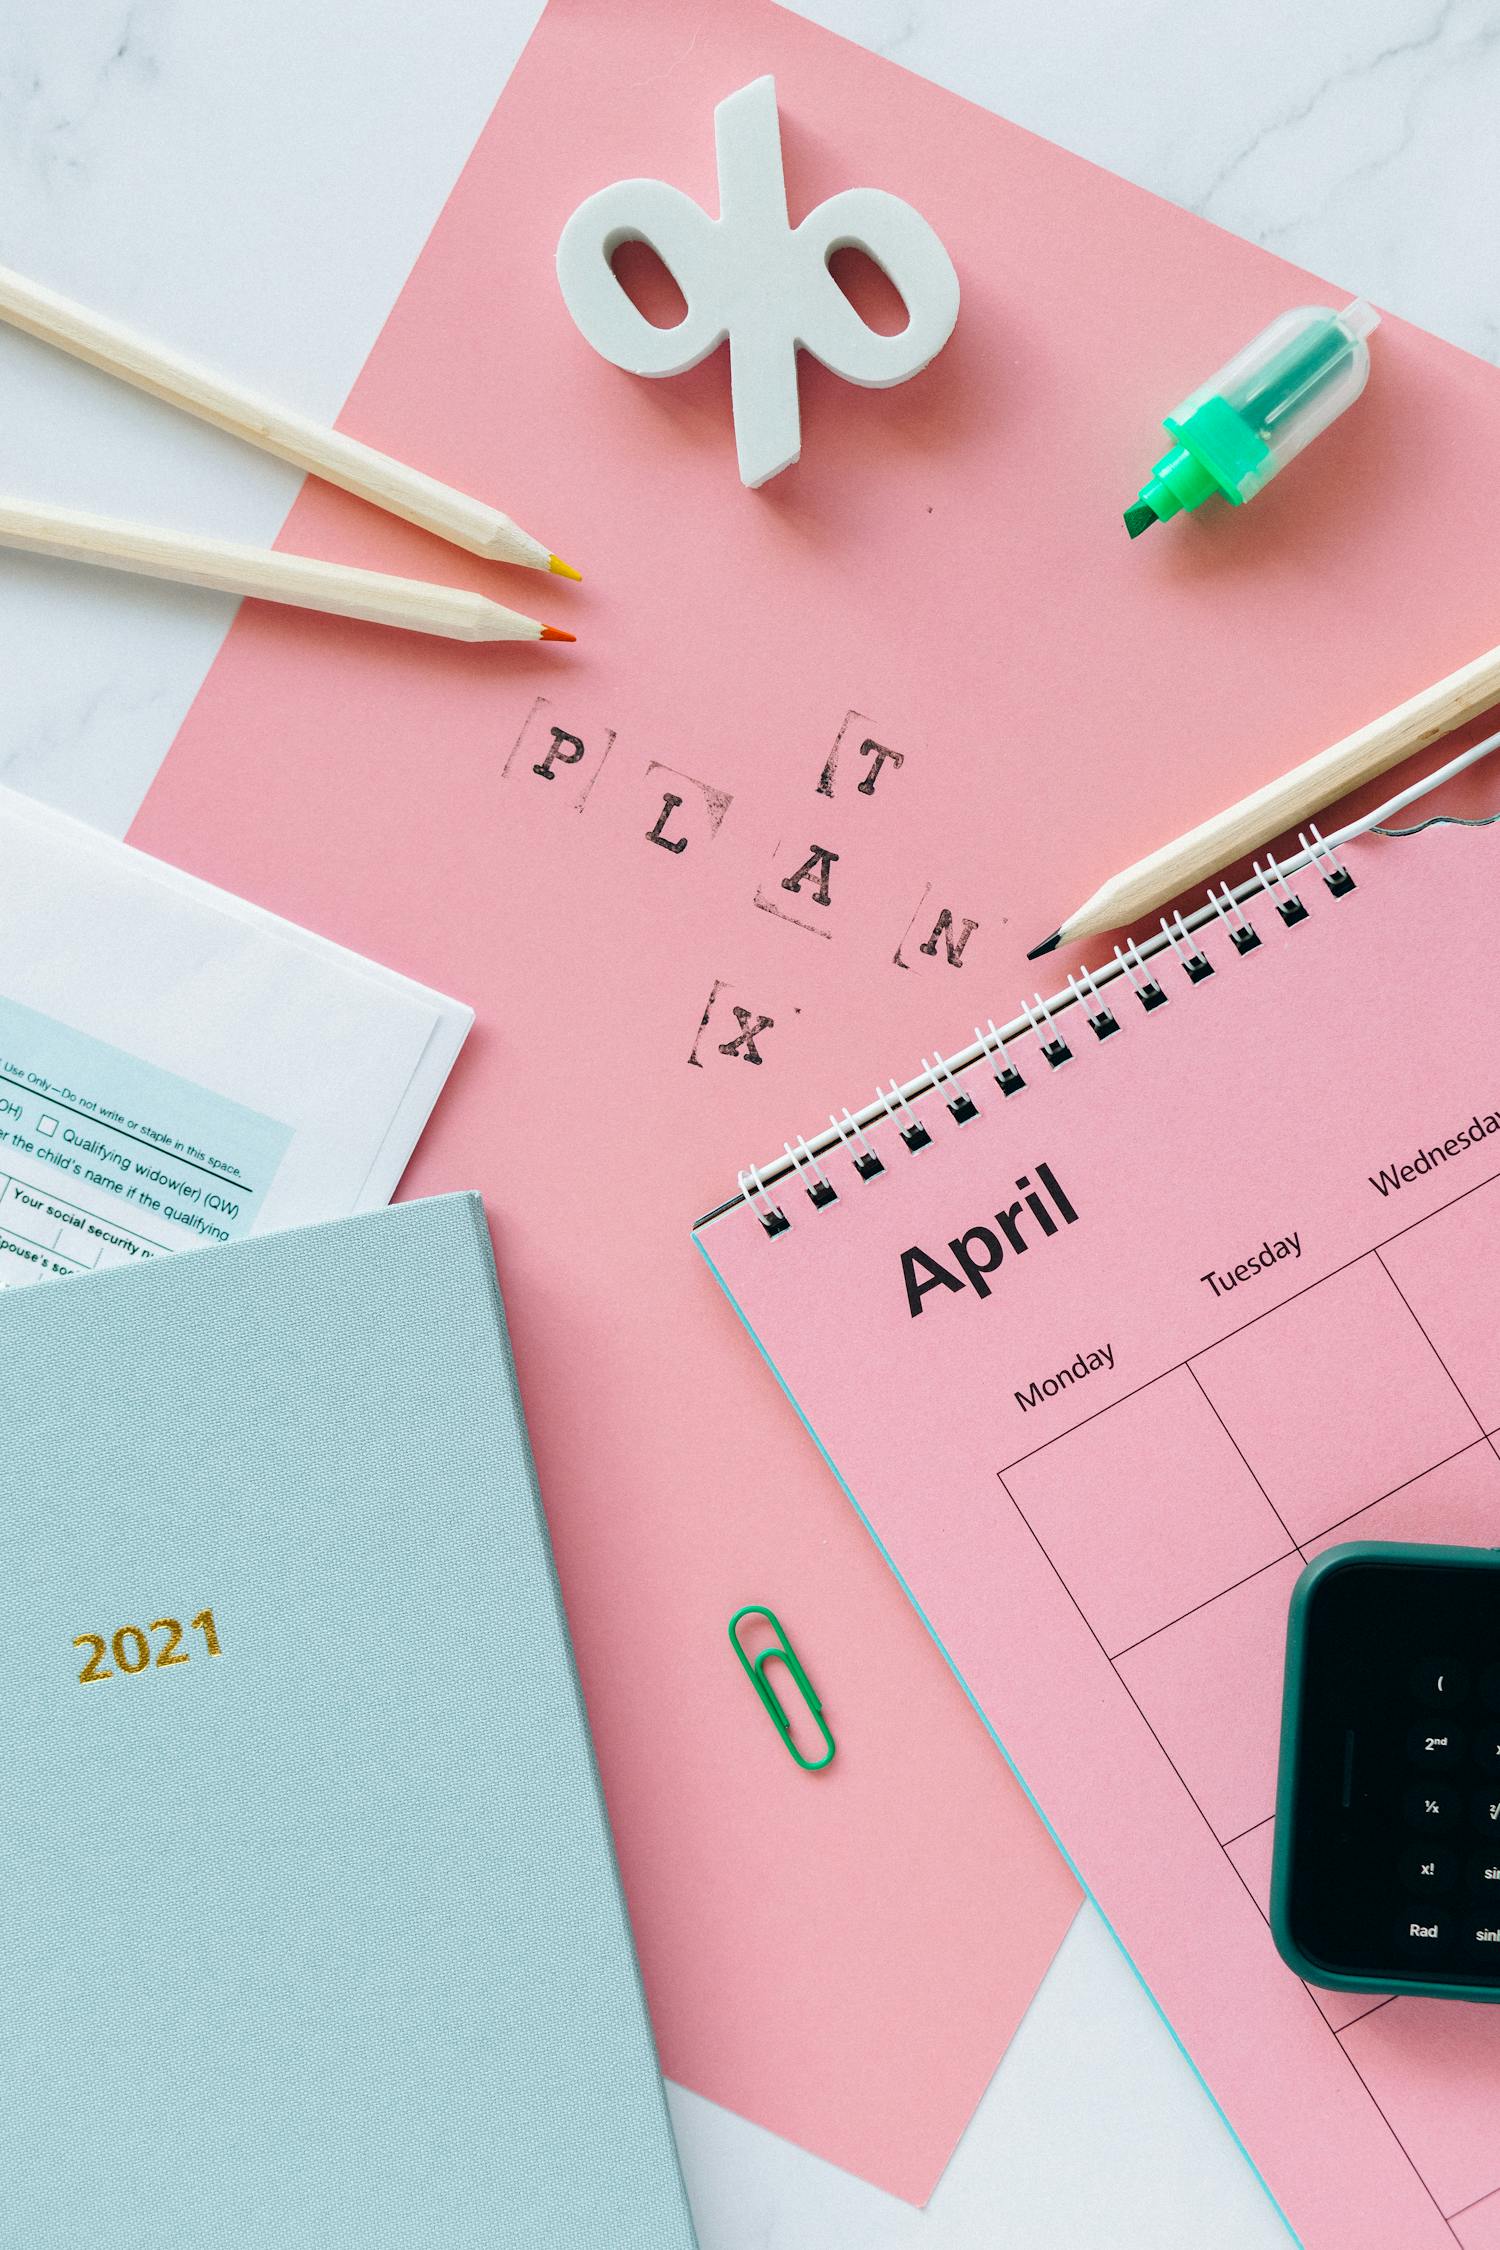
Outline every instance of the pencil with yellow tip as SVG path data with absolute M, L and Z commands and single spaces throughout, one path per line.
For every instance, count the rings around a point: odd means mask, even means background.
M 579 579 L 582 574 L 497 508 L 397 460 L 356 439 L 287 408 L 10 269 L 0 266 L 0 319 L 5 322 L 445 540 L 485 558 Z
M 1327 806 L 1500 702 L 1500 647 L 1495 647 L 1192 830 L 1109 878 L 1026 957 L 1034 960 L 1068 943 L 1127 928 L 1238 860 L 1297 827 Z

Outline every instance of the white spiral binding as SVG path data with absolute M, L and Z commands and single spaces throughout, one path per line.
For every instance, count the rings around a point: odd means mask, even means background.
M 1260 943 L 1259 934 L 1245 913 L 1241 904 L 1225 885 L 1221 885 L 1218 891 L 1209 890 L 1209 901 L 1237 951 L 1242 953 L 1252 949 Z
M 1292 891 L 1286 875 L 1272 853 L 1266 852 L 1267 868 L 1263 872 L 1259 861 L 1254 862 L 1254 873 L 1260 880 L 1262 887 L 1272 899 L 1282 919 L 1288 923 L 1302 919 L 1307 911 L 1298 894 Z
M 1310 864 L 1317 868 L 1327 886 L 1337 895 L 1352 886 L 1353 879 L 1333 848 L 1323 836 L 1316 823 L 1310 823 L 1309 832 L 1299 832 L 1298 841 Z
M 875 1177 L 883 1168 L 883 1162 L 856 1120 L 846 1108 L 841 1119 L 830 1114 L 830 1125 L 840 1145 L 852 1151 L 852 1161 L 856 1170 L 866 1177 Z
M 1160 925 L 1178 963 L 1192 981 L 1199 981 L 1213 973 L 1212 965 L 1200 948 L 1196 946 L 1179 910 L 1170 920 L 1163 918 Z
M 989 1019 L 985 1028 L 975 1028 L 975 1041 L 982 1057 L 989 1058 L 996 1083 L 1004 1094 L 1020 1091 L 1025 1085 L 1024 1077 L 1009 1060 L 1003 1035 L 995 1025 L 993 1019 Z
M 785 1231 L 789 1224 L 784 1215 L 772 1202 L 763 1181 L 760 1168 L 751 1166 L 739 1172 L 738 1181 L 741 1199 L 749 1203 L 766 1232 L 771 1235 Z
M 893 1079 L 888 1093 L 877 1086 L 876 1099 L 909 1147 L 919 1148 L 926 1145 L 931 1136 L 926 1127 L 918 1117 L 904 1089 Z M 905 1124 L 897 1115 L 897 1107 L 905 1113 Z
M 1119 1028 L 1118 1021 L 1100 993 L 1092 971 L 1086 967 L 1068 976 L 1068 991 L 1072 1002 L 1080 1007 L 1082 1014 L 1097 1038 L 1103 1039 L 1113 1035 Z
M 1043 1060 L 1051 1067 L 1058 1067 L 1071 1058 L 1071 1050 L 1053 1023 L 1051 1008 L 1039 992 L 1034 994 L 1035 1014 L 1032 1002 L 1022 1001 L 1022 1011 L 1035 1038 Z
M 943 1094 L 945 1104 L 957 1124 L 967 1123 L 980 1113 L 979 1105 L 972 1095 L 960 1085 L 951 1064 L 934 1047 L 932 1059 L 923 1056 L 923 1071 L 931 1076 L 934 1088 Z
M 837 1199 L 837 1189 L 806 1139 L 803 1135 L 794 1147 L 790 1142 L 784 1143 L 784 1151 L 814 1208 L 821 1209 Z M 812 1185 L 803 1178 L 804 1170 L 811 1175 Z
M 973 1046 L 958 1057 L 923 1056 L 922 1075 L 905 1088 L 893 1079 L 861 1114 L 830 1115 L 828 1132 L 784 1145 L 784 1156 L 768 1167 L 750 1167 L 738 1175 L 738 1200 L 750 1206 L 768 1236 L 786 1232 L 790 1224 L 769 1189 L 786 1177 L 799 1182 L 818 1209 L 836 1201 L 840 1190 L 820 1158 L 834 1149 L 845 1152 L 857 1177 L 869 1181 L 885 1170 L 885 1161 L 863 1127 L 888 1121 L 914 1154 L 930 1145 L 932 1132 L 912 1104 L 924 1094 L 936 1092 L 959 1125 L 982 1113 L 981 1106 L 960 1076 L 978 1065 L 987 1065 L 1003 1094 L 1019 1093 L 1029 1082 L 1008 1051 L 1016 1039 L 1031 1033 L 1041 1059 L 1054 1069 L 1074 1055 L 1059 1019 L 1071 1008 L 1102 1044 L 1124 1025 L 1103 987 L 1115 982 L 1133 994 L 1147 1013 L 1168 1003 L 1171 995 L 1157 970 L 1173 963 L 1191 985 L 1213 976 L 1216 965 L 1200 940 L 1204 931 L 1222 930 L 1237 955 L 1256 951 L 1263 939 L 1244 906 L 1259 897 L 1269 901 L 1290 930 L 1310 912 L 1289 878 L 1307 868 L 1317 872 L 1333 899 L 1355 889 L 1353 877 L 1315 823 L 1299 836 L 1300 857 L 1284 865 L 1269 850 L 1237 890 L 1222 882 L 1191 915 L 1163 916 L 1156 936 L 1115 946 L 1113 961 L 1097 972 L 1085 967 L 1068 975 L 1066 990 L 1047 1000 L 1039 992 L 1021 1004 L 1020 1016 L 1003 1030 L 991 1019 L 975 1029 Z
M 1123 974 L 1135 996 L 1148 1007 L 1157 1005 L 1164 996 L 1163 989 L 1152 976 L 1138 944 L 1132 939 L 1124 949 L 1116 945 L 1114 956 L 1119 973 Z

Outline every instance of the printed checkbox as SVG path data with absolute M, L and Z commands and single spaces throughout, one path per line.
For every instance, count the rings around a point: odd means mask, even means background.
M 1473 1444 L 1481 1430 L 1430 1342 L 1377 1257 L 1369 1256 L 1336 1273 L 1196 1357 L 1193 1369 L 1270 1501 L 1298 1540 L 1308 1540 L 1340 1524 L 1435 1465 Z
M 1340 2033 L 1342 2044 L 1389 2124 L 1444 2212 L 1459 2213 L 1500 2189 L 1500 2158 L 1494 2127 L 1500 2091 L 1500 2009 L 1404 1997 L 1363 2017 Z
M 1309 1561 L 1328 1548 L 1352 1540 L 1440 1543 L 1462 1546 L 1500 1548 L 1500 1460 L 1490 1442 L 1480 1439 L 1472 1446 L 1320 1536 L 1304 1543 Z
M 1486 1430 L 1500 1429 L 1500 1184 L 1500 1180 L 1462 1197 L 1397 1238 L 1381 1252 L 1387 1268 L 1470 1407 Z
M 1274 1806 L 1283 1664 L 1288 1603 L 1302 1563 L 1295 1554 L 1273 1564 L 1116 1658 L 1118 1671 L 1219 1840 L 1229 1842 L 1266 1820 Z
M 57 1117 L 48 1113 L 43 1113 L 39 1118 L 36 1129 L 39 1137 L 49 1137 L 54 1136 L 58 1128 L 59 1121 Z
M 1108 1654 L 1115 1655 L 1287 1553 L 1292 1543 L 1191 1373 L 1180 1368 L 1097 1415 L 1006 1471 L 1005 1486 Z
M 1464 2250 L 1500 2250 L 1500 2190 L 1455 2216 L 1451 2222 L 1453 2231 Z

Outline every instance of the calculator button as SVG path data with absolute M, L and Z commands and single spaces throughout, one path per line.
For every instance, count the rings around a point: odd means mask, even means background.
M 1441 1659 L 1429 1659 L 1416 1664 L 1411 1675 L 1411 1691 L 1422 1707 L 1438 1710 L 1453 1709 L 1463 1701 L 1467 1693 L 1467 1680 L 1461 1668 L 1450 1665 Z
M 1476 1893 L 1495 1899 L 1500 1912 L 1500 1849 L 1478 1853 L 1469 1863 L 1469 1884 Z
M 1464 1948 L 1475 1968 L 1500 1979 L 1500 1912 L 1493 1914 L 1467 1917 L 1461 1925 Z
M 1395 1932 L 1397 1945 L 1403 1953 L 1414 1956 L 1436 1957 L 1447 1951 L 1454 1926 L 1450 1916 L 1430 1910 L 1420 1909 L 1398 1921 Z
M 1493 1663 L 1486 1666 L 1481 1673 L 1479 1683 L 1481 1699 L 1486 1709 L 1500 1715 L 1500 1663 Z
M 1460 1799 L 1457 1789 L 1448 1783 L 1435 1781 L 1420 1783 L 1406 1791 L 1403 1801 L 1404 1814 L 1409 1824 L 1421 1830 L 1439 1832 L 1452 1827 L 1459 1817 Z M 1475 1802 L 1475 1817 L 1478 1818 L 1478 1798 Z M 1494 1825 L 1500 1830 L 1500 1816 Z
M 1472 1816 L 1475 1826 L 1484 1831 L 1493 1833 L 1500 1839 L 1500 1794 L 1489 1790 L 1484 1790 L 1475 1794 L 1472 1800 Z
M 1409 1730 L 1407 1738 L 1407 1752 L 1410 1763 L 1429 1770 L 1448 1770 L 1458 1763 L 1463 1747 L 1463 1737 L 1459 1730 L 1443 1724 L 1437 1724 L 1432 1727 L 1418 1726 Z
M 1500 1775 L 1500 1724 L 1487 1731 L 1480 1729 L 1473 1738 L 1473 1754 L 1475 1763 L 1485 1772 Z
M 1404 1887 L 1418 1896 L 1441 1894 L 1452 1888 L 1456 1871 L 1454 1858 L 1451 1853 L 1436 1846 L 1424 1845 L 1410 1848 L 1403 1854 L 1400 1863 L 1400 1874 Z M 1496 1883 L 1497 1907 L 1500 1907 L 1500 1883 Z

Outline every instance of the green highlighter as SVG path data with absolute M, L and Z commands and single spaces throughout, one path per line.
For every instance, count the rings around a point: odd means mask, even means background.
M 1361 299 L 1337 312 L 1324 307 L 1300 308 L 1283 314 L 1186 399 L 1164 421 L 1174 444 L 1158 461 L 1123 518 L 1132 540 L 1153 523 L 1193 509 L 1217 492 L 1235 506 L 1248 501 L 1361 394 L 1369 376 L 1368 336 L 1378 323 L 1378 312 Z

